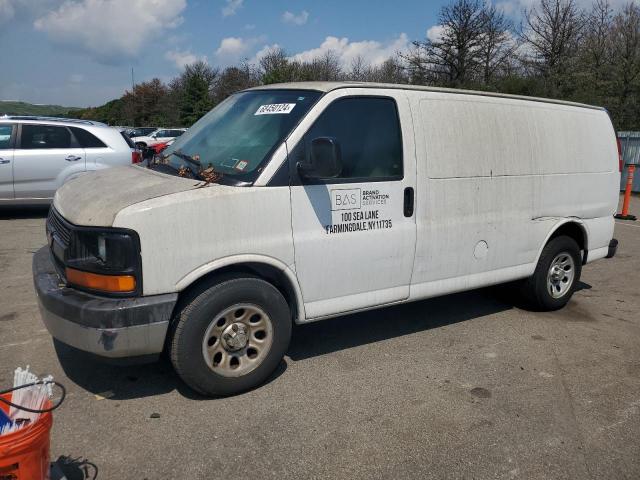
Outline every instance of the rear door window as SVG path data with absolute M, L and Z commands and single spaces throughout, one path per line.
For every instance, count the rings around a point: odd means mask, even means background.
M 58 126 L 43 125 L 22 124 L 21 139 L 20 149 L 59 149 L 71 147 L 71 136 L 70 132 L 66 127 Z
M 7 149 L 11 148 L 11 140 L 13 125 L 11 124 L 4 124 L 0 126 L 0 149 Z

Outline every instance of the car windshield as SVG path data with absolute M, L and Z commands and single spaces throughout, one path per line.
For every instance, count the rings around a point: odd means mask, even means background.
M 164 161 L 176 170 L 189 167 L 193 172 L 194 165 L 202 169 L 212 168 L 216 173 L 237 177 L 239 181 L 250 181 L 255 179 L 272 153 L 281 143 L 320 96 L 319 92 L 300 90 L 259 90 L 239 93 L 231 96 L 203 117 L 177 139 L 163 154 Z

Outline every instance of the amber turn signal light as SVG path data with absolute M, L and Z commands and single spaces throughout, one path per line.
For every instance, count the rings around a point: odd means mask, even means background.
M 136 287 L 135 277 L 131 275 L 104 275 L 81 271 L 66 267 L 66 276 L 68 283 L 81 287 L 93 290 L 114 293 L 126 293 L 134 291 Z

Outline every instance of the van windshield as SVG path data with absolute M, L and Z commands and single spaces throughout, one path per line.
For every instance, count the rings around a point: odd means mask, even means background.
M 210 168 L 223 176 L 232 176 L 242 183 L 255 180 L 274 151 L 281 143 L 320 96 L 320 92 L 301 90 L 263 90 L 242 92 L 231 96 L 199 120 L 163 152 L 163 162 L 174 169 L 184 172 L 186 167 L 196 176 L 195 168 L 205 169 Z

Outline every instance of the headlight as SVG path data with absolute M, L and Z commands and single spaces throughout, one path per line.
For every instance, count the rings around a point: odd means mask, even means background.
M 93 291 L 121 294 L 133 294 L 140 291 L 140 254 L 139 241 L 135 232 L 115 229 L 94 230 L 86 229 L 79 229 L 74 232 L 65 256 L 65 272 L 68 283 L 81 288 Z

